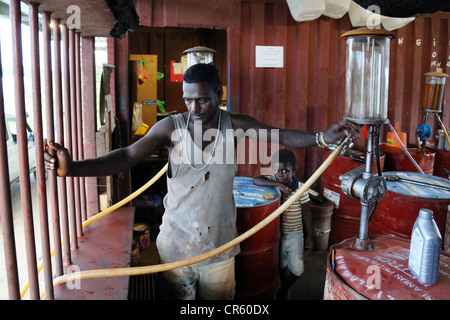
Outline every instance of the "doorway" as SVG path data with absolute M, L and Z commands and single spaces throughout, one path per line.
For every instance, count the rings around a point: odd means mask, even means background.
M 160 76 L 164 75 L 161 79 L 157 81 L 157 99 L 165 102 L 165 106 L 166 112 L 185 112 L 186 110 L 182 96 L 182 82 L 171 76 L 171 65 L 174 61 L 179 63 L 184 50 L 197 46 L 204 46 L 215 50 L 214 59 L 214 63 L 219 71 L 222 85 L 226 87 L 227 81 L 227 35 L 226 30 L 222 29 L 190 28 L 178 28 L 170 27 L 166 28 L 148 27 L 141 27 L 129 34 L 128 47 L 129 54 L 146 54 L 157 55 L 157 71 Z

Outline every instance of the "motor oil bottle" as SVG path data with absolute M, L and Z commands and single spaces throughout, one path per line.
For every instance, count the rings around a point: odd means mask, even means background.
M 414 224 L 412 231 L 410 247 L 408 267 L 412 274 L 424 285 L 432 285 L 437 283 L 439 268 L 440 253 L 442 242 L 442 238 L 436 223 L 433 218 L 433 211 L 426 209 L 420 209 L 419 215 Z

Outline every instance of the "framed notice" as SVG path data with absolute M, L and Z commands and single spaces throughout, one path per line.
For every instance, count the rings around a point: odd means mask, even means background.
M 284 68 L 284 46 L 255 46 L 255 67 L 260 68 Z

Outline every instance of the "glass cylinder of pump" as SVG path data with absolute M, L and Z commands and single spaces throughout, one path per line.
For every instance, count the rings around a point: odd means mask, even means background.
M 190 48 L 185 50 L 184 52 L 187 56 L 187 66 L 188 68 L 193 65 L 200 63 L 207 64 L 213 64 L 214 54 L 216 51 L 213 49 L 201 46 L 197 46 L 197 47 Z
M 388 97 L 389 65 L 389 60 L 390 40 L 393 36 L 393 33 L 380 29 L 356 29 L 346 33 L 341 37 L 346 39 L 346 67 L 345 108 L 345 114 L 344 118 L 358 124 L 367 124 L 372 125 L 388 123 L 387 113 Z
M 435 112 L 439 113 L 442 112 L 442 103 L 444 94 L 444 90 L 446 79 L 449 76 L 446 74 L 441 72 L 441 70 L 438 70 L 434 72 L 429 72 L 425 74 L 425 88 L 423 104 L 423 108 L 424 112 Z

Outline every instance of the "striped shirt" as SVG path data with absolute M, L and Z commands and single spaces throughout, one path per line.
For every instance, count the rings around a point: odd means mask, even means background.
M 303 232 L 302 211 L 302 204 L 305 204 L 310 201 L 308 192 L 305 192 L 286 210 L 282 213 L 280 217 L 281 227 L 281 232 L 285 234 Z M 282 204 L 285 202 L 293 195 L 300 185 L 299 181 L 293 176 L 293 182 L 290 187 L 292 190 L 291 194 L 289 195 L 282 194 L 281 202 Z M 277 181 L 274 175 L 270 176 L 266 176 L 267 179 L 274 181 Z

